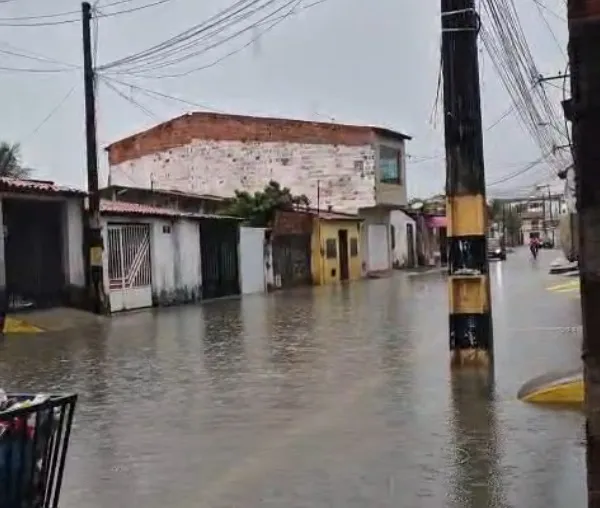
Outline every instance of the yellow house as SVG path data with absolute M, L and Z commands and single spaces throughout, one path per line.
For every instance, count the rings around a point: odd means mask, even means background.
M 312 247 L 311 264 L 313 283 L 317 285 L 322 285 L 336 283 L 342 281 L 359 279 L 362 275 L 362 255 L 359 241 L 362 224 L 362 220 L 358 216 L 328 211 L 314 212 L 313 227 L 311 243 Z

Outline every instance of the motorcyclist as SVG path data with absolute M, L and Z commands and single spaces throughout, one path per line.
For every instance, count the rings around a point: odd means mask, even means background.
M 538 238 L 534 237 L 531 237 L 530 240 L 530 245 L 529 245 L 531 253 L 534 259 L 536 259 L 540 247 L 540 243 Z

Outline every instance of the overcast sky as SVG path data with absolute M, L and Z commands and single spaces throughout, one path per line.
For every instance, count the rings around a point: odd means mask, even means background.
M 220 111 L 380 125 L 405 132 L 415 138 L 409 143 L 408 182 L 410 196 L 428 196 L 444 188 L 443 125 L 431 118 L 437 84 L 440 39 L 439 0 L 327 0 L 284 21 L 250 47 L 212 67 L 179 78 L 159 79 L 111 75 L 119 79 Z M 81 62 L 81 28 L 78 14 L 37 19 L 22 19 L 80 10 L 80 4 L 73 0 L 0 0 L 0 92 L 3 102 L 0 119 L 0 140 L 21 143 L 24 163 L 37 169 L 36 177 L 85 187 L 85 151 Z M 169 0 L 160 5 L 98 20 L 98 61 L 100 65 L 156 44 L 196 24 L 230 5 L 233 0 Z M 163 98 L 152 98 L 138 90 L 116 85 L 123 94 L 143 106 L 144 111 L 120 96 L 100 81 L 98 97 L 98 134 L 100 147 L 158 122 L 198 108 Z M 558 18 L 566 16 L 565 0 L 541 0 L 549 10 L 541 10 L 534 0 L 518 0 L 521 19 L 538 68 L 542 74 L 555 74 L 565 69 L 566 59 L 559 46 L 566 47 L 566 23 Z M 487 181 L 500 178 L 539 158 L 540 151 L 521 126 L 515 115 L 511 115 L 485 134 Z M 489 60 L 482 52 L 483 126 L 490 126 L 512 105 Z M 247 43 L 256 33 L 251 31 L 244 37 L 176 66 L 177 70 L 198 68 Z M 544 165 L 494 188 L 494 192 L 521 190 L 542 179 L 551 180 L 551 169 Z M 99 0 L 97 7 L 104 13 L 151 4 L 157 0 L 129 0 L 111 7 L 115 0 Z M 14 68 L 41 70 L 64 68 L 41 57 L 73 65 L 64 72 L 16 72 Z M 71 21 L 49 26 L 5 26 L 12 24 L 38 23 Z M 562 93 L 554 89 L 553 100 L 559 101 Z M 105 179 L 105 155 L 100 155 Z M 39 59 L 7 54 L 18 53 Z

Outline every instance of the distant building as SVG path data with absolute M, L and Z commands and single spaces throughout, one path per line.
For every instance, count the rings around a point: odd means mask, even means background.
M 358 214 L 365 224 L 361 232 L 361 251 L 364 256 L 363 272 L 388 271 L 393 265 L 404 263 L 415 246 L 407 244 L 411 237 L 407 232 L 411 220 L 402 212 L 406 204 L 406 162 L 405 142 L 411 138 L 402 133 L 379 127 L 336 124 L 285 119 L 202 113 L 192 113 L 172 120 L 114 143 L 108 146 L 111 185 L 160 191 L 164 189 L 187 193 L 231 197 L 236 190 L 259 191 L 272 179 L 289 188 L 295 194 L 306 194 L 313 207 L 325 210 L 330 206 L 341 212 Z

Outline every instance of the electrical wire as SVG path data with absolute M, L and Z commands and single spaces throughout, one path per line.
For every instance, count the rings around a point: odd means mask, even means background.
M 101 78 L 102 83 L 112 90 L 116 94 L 126 101 L 134 106 L 141 111 L 150 118 L 156 121 L 159 121 L 159 119 L 154 113 L 144 106 L 130 97 L 129 97 L 107 80 Z
M 224 113 L 224 111 L 216 109 L 205 104 L 203 104 L 171 95 L 144 87 L 126 82 L 115 78 L 100 74 L 101 77 L 105 80 L 111 81 L 134 90 L 141 92 L 150 97 L 156 99 L 166 99 L 183 104 L 199 108 L 205 110 L 220 113 Z
M 542 127 L 549 126 L 556 132 L 561 132 L 559 117 L 555 108 L 549 100 L 544 89 L 539 86 L 533 86 L 538 80 L 539 74 L 519 21 L 514 0 L 486 0 L 482 3 L 488 16 L 481 31 L 481 38 L 489 56 L 515 107 L 521 122 L 539 147 L 541 152 L 551 154 L 549 162 L 557 171 L 565 167 L 566 163 L 562 154 L 557 154 L 555 149 L 558 144 L 554 137 L 554 132 Z
M 567 22 L 566 18 L 557 13 L 546 5 L 540 0 L 532 0 L 536 5 L 539 8 L 544 10 L 563 22 Z
M 73 86 L 62 99 L 58 102 L 56 106 L 51 109 L 51 110 L 34 129 L 21 140 L 20 144 L 28 140 L 36 134 L 62 107 L 72 95 L 77 85 L 73 85 Z
M 66 11 L 63 12 L 32 16 L 10 17 L 0 17 L 0 26 L 5 27 L 44 27 L 77 23 L 81 22 L 80 15 L 80 11 Z M 141 10 L 154 7 L 171 1 L 173 0 L 156 0 L 150 3 L 135 7 L 99 14 L 98 17 L 113 17 L 118 15 L 127 14 Z M 103 9 L 113 6 L 131 2 L 133 0 L 119 0 L 102 6 Z M 53 18 L 66 18 L 64 19 L 55 19 Z
M 277 7 L 278 0 L 268 0 L 264 4 L 262 0 L 241 0 L 207 20 L 166 41 L 144 51 L 102 66 L 100 70 L 111 70 L 111 73 L 154 79 L 182 77 L 214 66 L 242 51 L 254 43 L 286 19 L 304 10 L 320 5 L 328 0 L 318 0 L 306 5 L 302 5 L 302 0 L 287 0 Z M 263 25 L 268 25 L 247 43 L 206 64 L 185 70 L 181 70 L 168 74 L 153 75 L 149 73 L 205 54 Z M 232 27 L 250 19 L 261 12 L 273 8 L 265 16 L 210 44 L 218 36 Z M 200 42 L 210 43 L 197 49 Z
M 486 184 L 486 187 L 491 187 L 506 182 L 523 175 L 538 167 L 542 163 L 546 162 L 547 155 L 545 155 L 528 164 L 524 167 L 499 179 Z
M 565 59 L 566 60 L 568 59 L 565 50 L 562 45 L 559 41 L 557 36 L 552 27 L 546 18 L 544 14 L 544 10 L 543 5 L 540 1 L 535 1 L 536 6 L 542 20 L 548 29 L 557 47 Z
M 72 69 L 77 68 L 79 66 L 47 57 L 41 55 L 24 49 L 18 48 L 10 44 L 0 40 L 0 54 L 1 53 L 26 59 L 44 62 L 45 63 L 52 63 L 60 65 L 71 68 Z M 9 49 L 1 49 L 3 47 Z
M 234 4 L 199 24 L 193 26 L 189 29 L 174 36 L 169 39 L 137 53 L 132 54 L 99 67 L 99 70 L 107 70 L 115 67 L 142 61 L 147 58 L 151 57 L 176 45 L 189 40 L 227 21 L 236 15 L 259 3 L 261 0 L 238 0 Z

